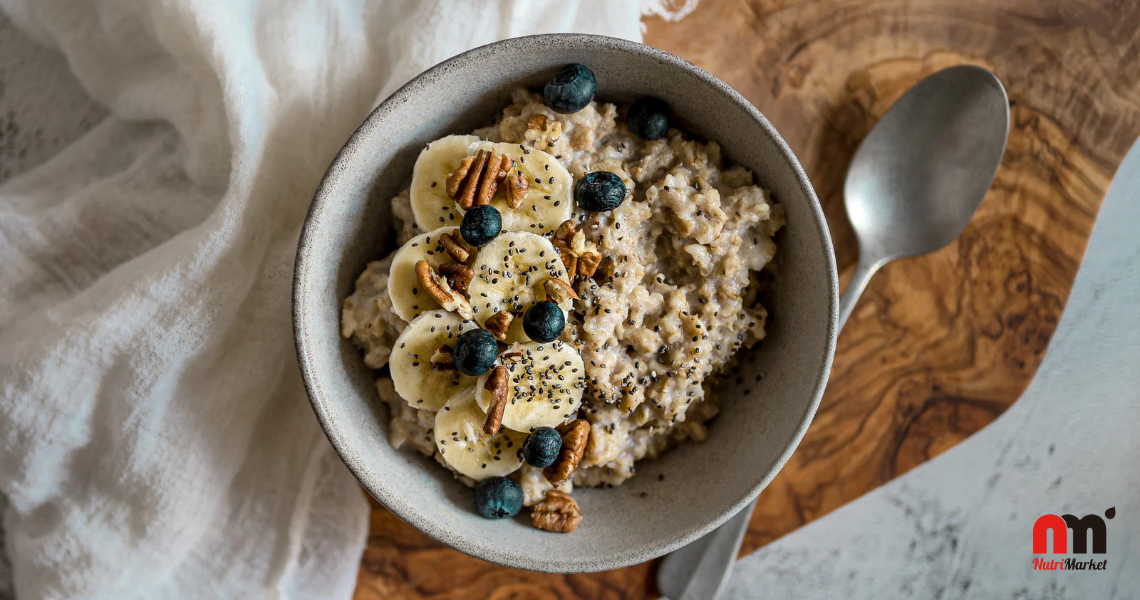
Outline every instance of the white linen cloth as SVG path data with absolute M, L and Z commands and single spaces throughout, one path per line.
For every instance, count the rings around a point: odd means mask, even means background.
M 349 598 L 367 530 L 367 503 L 359 487 L 327 443 L 307 402 L 295 362 L 290 314 L 292 266 L 300 227 L 318 181 L 344 140 L 378 102 L 420 71 L 463 50 L 506 37 L 541 32 L 580 31 L 640 39 L 639 15 L 668 13 L 668 3 L 600 0 L 509 0 L 478 2 L 435 0 L 0 0 L 12 19 L 37 40 L 64 53 L 81 85 L 113 115 L 49 162 L 0 186 L 0 491 L 10 499 L 4 523 L 19 598 Z

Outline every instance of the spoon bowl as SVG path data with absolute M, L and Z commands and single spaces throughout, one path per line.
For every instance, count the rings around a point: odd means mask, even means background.
M 927 254 L 946 246 L 964 230 L 993 182 L 1007 142 L 1009 123 L 1009 103 L 1004 87 L 994 73 L 979 67 L 965 65 L 948 68 L 923 79 L 891 106 L 859 146 L 850 165 L 844 187 L 845 205 L 859 244 L 858 264 L 840 303 L 839 326 L 843 326 L 873 274 L 890 260 Z
M 851 162 L 844 187 L 846 210 L 859 240 L 860 256 L 869 255 L 885 260 L 926 254 L 946 246 L 963 231 L 992 183 L 1005 148 L 1009 124 L 1008 100 L 1003 86 L 993 73 L 975 66 L 957 66 L 932 74 L 903 95 L 883 116 L 860 145 Z

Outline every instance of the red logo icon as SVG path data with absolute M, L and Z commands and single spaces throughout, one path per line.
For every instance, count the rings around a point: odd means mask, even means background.
M 1053 541 L 1051 552 L 1055 554 L 1068 554 L 1069 530 L 1073 532 L 1073 554 L 1088 554 L 1088 531 L 1092 531 L 1092 554 L 1107 554 L 1107 527 L 1105 521 L 1098 515 L 1087 515 L 1080 518 L 1070 514 L 1059 516 L 1052 514 L 1045 514 L 1034 523 L 1032 534 L 1032 553 L 1037 554 L 1046 554 L 1050 552 L 1048 545 L 1048 533 L 1052 532 Z M 1093 560 L 1082 561 L 1072 558 L 1061 560 L 1047 560 L 1040 558 L 1034 558 L 1033 565 L 1034 570 L 1105 570 L 1108 560 L 1097 561 Z M 1115 507 L 1105 510 L 1105 517 L 1110 520 L 1115 517 Z

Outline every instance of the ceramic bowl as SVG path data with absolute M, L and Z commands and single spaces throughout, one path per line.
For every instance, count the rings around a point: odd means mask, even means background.
M 389 510 L 424 533 L 463 552 L 499 564 L 536 571 L 579 572 L 618 568 L 661 556 L 709 532 L 751 501 L 774 477 L 800 441 L 820 401 L 830 368 L 836 335 L 838 287 L 832 248 L 822 210 L 802 167 L 776 130 L 749 102 L 720 80 L 682 59 L 641 44 L 599 36 L 564 34 L 517 38 L 480 47 L 435 66 L 408 83 L 373 111 L 346 143 L 319 186 L 303 229 L 296 261 L 293 300 L 295 339 L 303 379 L 317 416 L 333 446 L 364 487 Z M 526 510 L 513 520 L 487 521 L 473 510 L 473 493 L 439 464 L 412 451 L 392 449 L 387 440 L 387 411 L 374 390 L 374 374 L 364 364 L 360 352 L 340 335 L 341 306 L 367 262 L 380 259 L 395 248 L 389 199 L 409 185 L 413 165 L 424 144 L 449 134 L 465 133 L 491 122 L 518 86 L 537 89 L 568 63 L 585 63 L 596 73 L 599 100 L 628 101 L 647 95 L 667 100 L 683 127 L 701 138 L 719 141 L 728 160 L 747 167 L 787 210 L 787 225 L 777 237 L 776 278 L 765 301 L 771 315 L 768 337 L 744 358 L 739 374 L 715 388 L 722 413 L 712 422 L 708 441 L 681 445 L 655 461 L 638 462 L 638 475 L 613 489 L 575 489 L 585 519 L 575 533 L 558 535 L 532 528 Z

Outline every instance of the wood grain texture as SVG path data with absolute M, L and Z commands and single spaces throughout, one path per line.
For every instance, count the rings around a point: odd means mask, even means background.
M 902 2 L 879 0 L 704 0 L 693 14 L 678 23 L 650 21 L 646 41 L 706 68 L 740 91 L 774 123 L 803 163 L 825 207 L 844 286 L 858 257 L 856 243 L 842 205 L 842 182 L 850 157 L 878 117 L 907 89 L 924 76 L 951 65 L 969 63 L 992 69 L 1004 81 L 1012 102 L 1012 129 L 1002 167 L 980 210 L 959 240 L 934 255 L 892 263 L 876 275 L 840 338 L 827 395 L 801 447 L 761 497 L 742 551 L 751 551 L 831 511 L 941 453 L 988 424 L 1018 398 L 1039 366 L 1068 296 L 1098 208 L 1114 171 L 1140 130 L 1140 6 L 1130 0 L 955 0 Z M 527 573 L 494 566 L 440 546 L 376 505 L 355 598 L 655 598 L 655 563 L 600 574 L 563 576 Z

